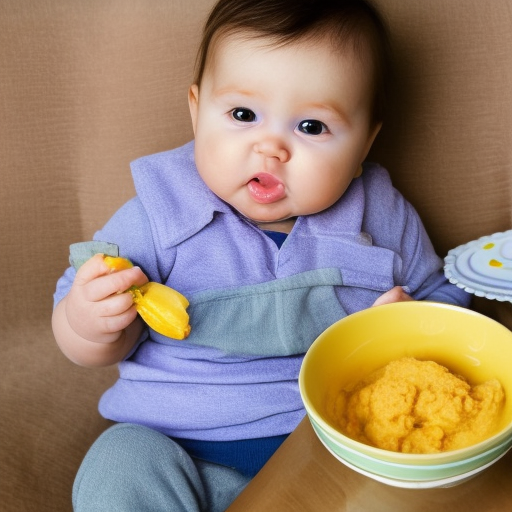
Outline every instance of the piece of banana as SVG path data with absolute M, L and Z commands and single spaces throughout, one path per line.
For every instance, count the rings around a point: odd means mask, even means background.
M 137 311 L 148 326 L 160 334 L 175 339 L 181 340 L 187 337 L 191 330 L 189 323 L 189 316 L 186 310 L 189 304 L 188 300 L 179 292 L 165 285 L 154 282 L 149 282 L 141 286 L 133 286 L 127 291 L 131 293 Z M 120 257 L 104 256 L 105 263 L 114 271 L 124 270 L 133 266 L 129 259 Z
M 104 261 L 108 266 L 112 272 L 127 269 L 133 267 L 132 263 L 129 259 L 121 257 L 116 257 L 104 255 Z
M 146 323 L 157 332 L 168 337 L 181 340 L 185 338 L 189 335 L 191 328 L 189 324 L 189 316 L 186 310 L 189 304 L 188 300 L 181 294 L 175 290 L 162 284 L 154 282 L 149 282 L 139 287 L 133 287 L 129 290 L 132 295 L 137 311 Z

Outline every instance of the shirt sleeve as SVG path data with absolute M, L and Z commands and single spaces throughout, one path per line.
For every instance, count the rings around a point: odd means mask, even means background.
M 144 208 L 139 199 L 135 197 L 120 208 L 106 224 L 103 228 L 95 233 L 94 240 L 116 244 L 119 248 L 119 255 L 130 259 L 134 265 L 140 266 L 143 271 L 151 281 L 161 282 L 166 280 L 163 274 L 170 272 L 170 268 L 163 268 L 156 256 L 156 250 L 149 221 Z M 54 297 L 54 307 L 68 294 L 76 274 L 74 267 L 69 267 L 58 281 Z M 172 254 L 166 260 L 169 266 L 173 264 Z
M 436 253 L 419 215 L 415 209 L 392 184 L 388 173 L 382 168 L 378 168 L 367 176 L 365 184 L 366 209 L 364 227 L 371 234 L 375 244 L 392 250 L 397 256 L 393 278 L 396 285 L 402 286 L 414 299 L 436 301 L 467 307 L 471 300 L 471 296 L 448 281 L 443 272 L 443 261 Z
M 443 270 L 443 261 L 436 253 L 420 219 L 413 207 L 407 203 L 408 210 L 403 237 L 404 242 L 402 253 L 402 271 L 401 280 L 408 289 L 412 297 L 417 300 L 427 300 L 468 307 L 472 297 L 463 290 L 450 283 L 445 276 Z

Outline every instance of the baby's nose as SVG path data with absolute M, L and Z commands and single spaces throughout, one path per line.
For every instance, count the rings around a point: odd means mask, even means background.
M 255 152 L 264 156 L 267 158 L 275 158 L 283 163 L 287 162 L 290 158 L 290 152 L 286 145 L 284 141 L 283 141 L 277 137 L 267 137 L 254 144 L 254 150 Z

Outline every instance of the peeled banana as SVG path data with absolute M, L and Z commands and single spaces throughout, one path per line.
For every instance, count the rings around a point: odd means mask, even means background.
M 149 282 L 141 286 L 132 286 L 128 291 L 132 296 L 137 311 L 145 322 L 154 330 L 160 334 L 172 338 L 180 340 L 186 338 L 189 334 L 191 330 L 189 323 L 189 316 L 186 310 L 189 304 L 188 300 L 181 294 L 175 290 L 165 285 L 154 282 Z M 104 256 L 104 261 L 112 271 L 116 271 L 131 268 L 133 265 L 128 259 L 120 257 Z
M 129 290 L 132 295 L 137 311 L 146 323 L 153 329 L 162 335 L 177 339 L 185 339 L 189 334 L 191 329 L 189 323 L 189 316 L 186 310 L 189 304 L 188 300 L 181 294 L 175 290 L 162 284 L 154 282 L 149 282 L 139 287 L 134 287 Z

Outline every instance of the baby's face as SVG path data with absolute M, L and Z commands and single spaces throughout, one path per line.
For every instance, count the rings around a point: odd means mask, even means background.
M 343 55 L 334 52 L 329 43 L 296 43 L 280 47 L 265 46 L 266 40 L 246 39 L 232 35 L 223 38 L 216 44 L 199 89 L 195 85 L 190 88 L 189 100 L 195 135 L 195 154 L 198 171 L 204 181 L 213 192 L 248 218 L 260 224 L 280 222 L 298 216 L 316 213 L 329 207 L 341 197 L 359 169 L 379 129 L 371 120 L 371 70 L 350 53 Z

